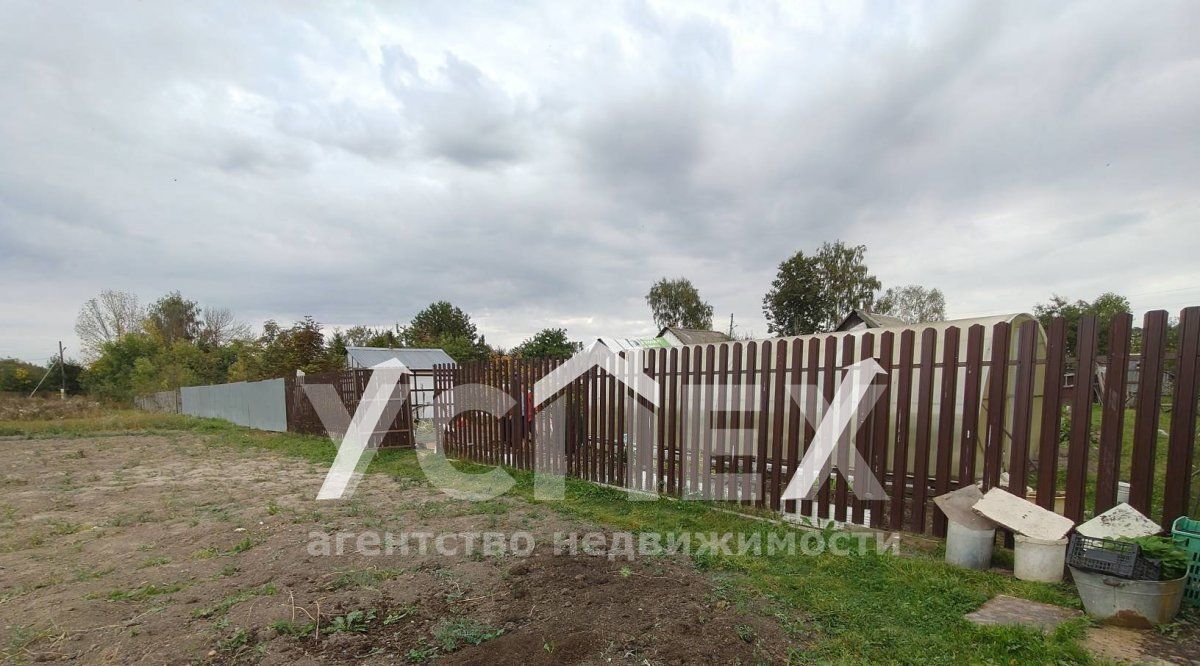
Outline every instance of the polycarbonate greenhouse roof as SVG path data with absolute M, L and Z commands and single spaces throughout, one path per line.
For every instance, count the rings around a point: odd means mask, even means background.
M 369 368 L 389 360 L 395 359 L 411 370 L 431 370 L 435 364 L 455 364 L 454 360 L 442 349 L 410 348 L 356 347 L 347 347 L 347 354 L 348 360 L 352 366 Z

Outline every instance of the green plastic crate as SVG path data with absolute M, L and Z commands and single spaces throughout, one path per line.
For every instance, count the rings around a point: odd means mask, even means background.
M 1187 551 L 1189 559 L 1188 578 L 1187 587 L 1184 594 L 1184 602 L 1191 605 L 1200 606 L 1200 521 L 1181 516 L 1174 521 L 1172 531 L 1174 541 Z

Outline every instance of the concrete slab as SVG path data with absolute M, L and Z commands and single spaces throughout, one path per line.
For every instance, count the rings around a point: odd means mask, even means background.
M 1142 514 L 1130 505 L 1125 502 L 1114 507 L 1077 527 L 1075 531 L 1086 536 L 1097 538 L 1118 539 L 1122 537 L 1133 538 L 1157 534 L 1162 530 L 1159 525 Z
M 984 495 L 978 486 L 970 485 L 934 498 L 934 502 L 947 518 L 951 522 L 962 525 L 972 530 L 985 530 L 997 528 L 997 524 L 993 521 L 974 512 L 972 508 Z
M 1083 612 L 1053 605 L 1021 599 L 1005 595 L 998 595 L 987 602 L 977 610 L 964 616 L 968 620 L 979 625 L 1022 625 L 1038 628 L 1047 633 L 1052 631 L 1065 621 L 1082 616 Z
M 1048 541 L 1055 541 L 1064 537 L 1075 524 L 1071 520 L 998 488 L 992 488 L 972 507 L 975 512 L 1019 534 Z

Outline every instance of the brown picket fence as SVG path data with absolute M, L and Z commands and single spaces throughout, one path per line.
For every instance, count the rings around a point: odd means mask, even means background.
M 1056 318 L 1046 330 L 1030 317 L 965 328 L 943 325 L 655 349 L 638 356 L 643 377 L 655 381 L 657 397 L 612 367 L 592 367 L 562 382 L 550 397 L 534 405 L 533 390 L 539 379 L 568 367 L 558 360 L 505 358 L 435 368 L 435 392 L 441 397 L 436 415 L 448 456 L 484 463 L 553 471 L 594 482 L 697 499 L 742 503 L 808 518 L 944 536 L 946 523 L 931 498 L 970 483 L 1002 487 L 1078 521 L 1107 510 L 1127 493 L 1129 504 L 1167 526 L 1178 516 L 1195 512 L 1197 386 L 1200 357 L 1200 306 L 1184 309 L 1174 327 L 1164 311 L 1148 312 L 1138 330 L 1128 312 L 1103 323 L 1086 316 L 1078 322 L 1075 353 L 1068 355 L 1067 322 Z M 845 437 L 831 473 L 812 500 L 784 501 L 781 496 L 815 436 L 815 421 L 803 415 L 823 415 L 848 367 L 870 357 L 885 371 L 874 379 L 879 399 L 862 407 L 856 430 Z M 886 499 L 859 500 L 851 489 L 850 451 L 854 449 L 887 492 Z M 1107 328 L 1107 350 L 1099 349 L 1101 325 Z M 496 390 L 470 394 L 472 386 L 487 386 Z M 541 446 L 542 441 L 562 441 L 561 446 Z

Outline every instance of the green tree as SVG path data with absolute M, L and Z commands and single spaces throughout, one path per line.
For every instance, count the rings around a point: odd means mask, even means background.
M 865 307 L 873 302 L 873 296 L 880 288 L 880 282 L 869 271 L 864 261 L 866 246 L 848 246 L 839 241 L 823 244 L 815 254 L 807 255 L 800 251 L 780 264 L 777 276 L 763 301 L 763 308 L 770 332 L 781 335 L 800 335 L 832 330 L 850 310 Z
M 63 385 L 63 379 L 57 358 L 52 359 L 45 367 L 13 358 L 0 359 L 0 392 L 12 392 L 28 396 L 45 377 L 38 392 L 48 394 L 56 394 Z M 81 387 L 79 381 L 82 367 L 68 359 L 65 364 L 66 370 L 66 390 L 68 394 L 80 393 Z
M 457 361 L 461 362 L 487 359 L 492 351 L 487 345 L 483 336 L 479 335 L 475 326 L 465 312 L 446 301 L 438 301 L 430 305 L 416 315 L 408 326 L 401 331 L 400 340 L 406 347 L 427 348 L 440 348 Z
M 327 351 L 321 325 L 310 316 L 306 316 L 286 329 L 282 329 L 275 321 L 269 321 L 264 324 L 264 333 L 259 339 L 261 358 L 257 371 L 261 378 L 291 376 L 298 370 L 308 373 L 325 372 L 340 369 L 344 359 L 332 359 Z
M 546 328 L 527 339 L 512 350 L 512 355 L 521 358 L 568 358 L 583 348 L 582 342 L 568 340 L 565 328 Z
M 272 378 L 267 369 L 263 349 L 261 338 L 247 341 L 234 341 L 230 346 L 230 353 L 233 359 L 227 374 L 227 381 L 231 382 L 242 381 L 254 381 Z
M 387 329 L 377 329 L 360 325 L 349 328 L 345 333 L 345 337 L 347 346 L 364 347 L 384 347 L 393 348 L 402 346 L 400 339 L 395 330 Z
M 665 327 L 677 327 L 708 330 L 712 328 L 713 307 L 702 300 L 698 291 L 692 283 L 686 278 L 669 279 L 664 277 L 653 284 L 645 298 L 651 310 L 655 324 L 660 330 Z
M 439 301 L 431 304 L 417 314 L 403 332 L 403 337 L 406 344 L 413 347 L 423 346 L 444 337 L 459 337 L 474 340 L 478 337 L 477 329 L 465 312 L 446 301 Z
M 0 392 L 13 392 L 28 395 L 46 372 L 46 369 L 30 363 L 26 363 L 14 358 L 0 359 Z
M 877 299 L 873 307 L 875 312 L 897 317 L 909 324 L 942 321 L 946 319 L 944 294 L 937 288 L 926 288 L 919 285 L 906 285 L 899 287 L 890 287 Z
M 347 353 L 347 349 L 349 340 L 343 332 L 335 329 L 334 333 L 330 336 L 326 348 L 326 354 L 330 363 L 344 365 Z
M 82 375 L 81 380 L 84 387 L 89 393 L 99 398 L 125 402 L 131 401 L 134 394 L 134 373 L 139 361 L 145 360 L 139 377 L 143 378 L 150 372 L 144 368 L 162 350 L 162 345 L 158 340 L 146 333 L 132 332 L 101 345 L 100 354 L 89 366 Z
M 225 379 L 224 375 L 216 382 L 207 381 L 202 371 L 197 371 L 196 366 L 204 367 L 204 360 L 196 357 L 204 355 L 196 347 L 181 341 L 168 348 L 159 348 L 154 355 L 138 358 L 135 362 L 130 378 L 132 394 L 136 396 L 179 387 L 200 385 L 210 383 L 223 383 Z
M 1096 316 L 1098 325 L 1098 354 L 1108 354 L 1109 329 L 1113 316 L 1130 311 L 1130 303 L 1126 298 L 1112 292 L 1105 292 L 1090 302 L 1083 300 L 1070 301 L 1056 294 L 1046 303 L 1038 304 L 1033 307 L 1033 312 L 1043 327 L 1049 327 L 1051 320 L 1056 317 L 1065 319 L 1067 330 L 1067 355 L 1075 355 L 1077 348 L 1079 320 L 1085 316 Z
M 201 332 L 201 312 L 197 303 L 183 298 L 178 290 L 167 294 L 151 305 L 147 312 L 145 323 L 145 330 L 161 342 L 169 346 L 178 341 L 195 341 Z

